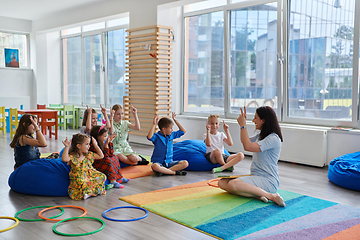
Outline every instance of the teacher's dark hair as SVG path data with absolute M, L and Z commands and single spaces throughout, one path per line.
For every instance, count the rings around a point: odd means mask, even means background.
M 261 131 L 259 136 L 259 140 L 261 140 L 265 138 L 270 134 L 272 133 L 276 133 L 283 143 L 283 140 L 281 131 L 277 118 L 275 111 L 270 107 L 268 106 L 264 106 L 256 109 L 257 114 L 261 120 L 265 120 L 264 124 L 262 126 Z

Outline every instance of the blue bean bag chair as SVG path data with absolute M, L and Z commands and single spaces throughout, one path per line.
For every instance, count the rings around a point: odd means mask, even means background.
M 208 161 L 205 157 L 206 150 L 206 146 L 203 140 L 198 140 L 194 139 L 196 140 L 187 140 L 173 144 L 173 160 L 187 160 L 189 164 L 189 166 L 184 170 L 197 171 L 211 171 L 213 168 L 221 166 L 218 164 L 213 164 Z M 226 149 L 225 152 L 226 154 L 230 154 L 229 153 Z
M 8 183 L 11 189 L 17 192 L 27 194 L 49 196 L 68 196 L 69 176 L 70 166 L 68 165 L 60 159 L 38 159 L 26 163 L 22 165 L 18 168 L 12 172 L 8 180 Z
M 39 159 L 28 162 L 22 165 L 18 168 L 12 172 L 8 180 L 8 183 L 11 189 L 17 192 L 26 194 L 48 196 L 68 196 L 69 179 L 69 175 L 71 167 L 61 160 L 62 155 L 64 150 L 64 148 L 59 152 L 60 159 Z M 128 164 L 120 163 L 122 168 L 128 166 Z M 110 183 L 108 179 L 106 179 L 105 185 Z
M 335 159 L 330 162 L 328 172 L 328 179 L 335 184 L 342 187 L 353 190 L 360 191 L 360 152 L 356 152 L 354 153 L 346 154 Z

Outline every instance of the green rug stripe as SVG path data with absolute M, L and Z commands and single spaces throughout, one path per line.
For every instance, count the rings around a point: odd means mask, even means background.
M 240 205 L 246 203 L 250 199 L 243 199 L 240 201 L 236 196 L 227 194 L 228 195 L 216 196 L 212 196 L 207 198 L 187 200 L 182 202 L 173 202 L 165 204 L 148 205 L 142 206 L 160 214 L 166 213 L 166 217 L 172 218 L 179 222 L 186 222 L 191 226 L 197 225 L 211 218 Z

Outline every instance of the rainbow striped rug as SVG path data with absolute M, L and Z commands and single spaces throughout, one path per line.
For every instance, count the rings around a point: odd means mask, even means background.
M 218 188 L 208 186 L 207 181 L 154 191 L 119 198 L 133 205 L 145 208 L 154 213 L 220 239 L 287 239 L 325 239 L 329 240 L 336 239 L 360 239 L 360 209 L 347 206 L 287 191 L 279 190 L 286 203 L 286 207 L 280 207 L 270 202 L 264 203 L 255 199 L 241 197 L 229 194 Z

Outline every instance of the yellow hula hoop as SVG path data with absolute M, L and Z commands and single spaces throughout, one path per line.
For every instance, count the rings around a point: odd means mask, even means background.
M 19 224 L 19 220 L 17 218 L 4 216 L 0 216 L 0 219 L 10 219 L 15 221 L 15 224 L 7 228 L 0 230 L 0 232 L 3 232 L 11 229 L 15 227 Z

